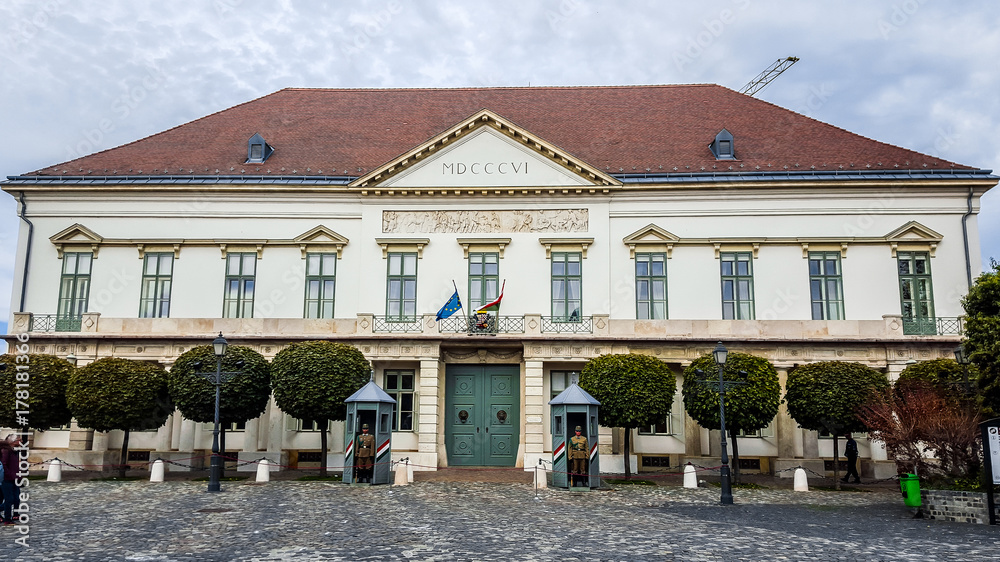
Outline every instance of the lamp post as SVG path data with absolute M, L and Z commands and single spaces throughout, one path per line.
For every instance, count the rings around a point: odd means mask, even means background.
M 220 425 L 220 394 L 222 382 L 222 373 L 221 369 L 222 359 L 226 352 L 228 344 L 220 331 L 218 337 L 213 340 L 213 346 L 217 361 L 217 367 L 214 380 L 215 390 L 214 423 L 212 453 L 210 464 L 210 478 L 207 492 L 221 492 L 220 481 L 223 468 L 223 461 L 220 455 L 219 443 Z
M 724 372 L 724 368 L 728 355 L 728 351 L 722 343 L 720 341 L 712 352 L 715 361 L 718 365 L 719 381 L 720 411 L 721 451 L 721 461 L 722 465 L 720 469 L 721 501 L 722 505 L 729 505 L 733 504 L 733 499 L 731 487 L 731 479 L 727 447 L 725 417 L 725 391 L 726 387 L 723 376 Z
M 956 361 L 963 366 L 963 383 L 965 392 L 967 396 L 971 395 L 971 388 L 968 375 L 968 367 L 970 360 L 964 349 L 964 345 L 960 345 L 953 350 Z

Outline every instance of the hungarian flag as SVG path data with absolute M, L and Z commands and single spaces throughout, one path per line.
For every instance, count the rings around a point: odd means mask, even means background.
M 499 296 L 493 301 L 479 308 L 476 312 L 491 312 L 489 311 L 498 312 L 499 310 L 501 301 L 503 297 L 505 282 L 504 280 Z

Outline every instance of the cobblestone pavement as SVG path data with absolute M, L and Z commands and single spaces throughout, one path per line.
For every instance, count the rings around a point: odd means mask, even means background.
M 355 486 L 331 482 L 274 481 L 266 484 L 224 482 L 222 494 L 207 494 L 205 482 L 172 481 L 156 484 L 145 482 L 68 481 L 60 483 L 30 482 L 30 549 L 12 542 L 20 535 L 15 527 L 0 528 L 0 560 L 50 561 L 107 560 L 151 561 L 432 560 L 630 560 L 997 560 L 1000 549 L 1000 527 L 914 519 L 903 505 L 898 491 L 884 489 L 864 493 L 812 491 L 804 493 L 781 489 L 735 491 L 735 506 L 719 506 L 719 489 L 632 485 L 583 493 L 543 488 L 536 497 L 531 486 L 522 483 L 418 482 L 405 487 Z

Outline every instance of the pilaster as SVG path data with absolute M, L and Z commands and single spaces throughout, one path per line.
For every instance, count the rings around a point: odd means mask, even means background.
M 525 360 L 524 401 L 525 406 L 524 447 L 523 467 L 532 468 L 537 465 L 539 458 L 547 458 L 544 453 L 546 444 L 544 428 L 545 405 L 544 394 L 544 362 L 540 360 Z
M 443 426 L 440 419 L 441 413 L 440 389 L 441 391 L 439 360 L 435 358 L 421 358 L 420 363 L 418 385 L 418 415 L 417 419 L 418 443 L 418 451 L 430 457 L 440 457 L 444 450 L 443 446 Z

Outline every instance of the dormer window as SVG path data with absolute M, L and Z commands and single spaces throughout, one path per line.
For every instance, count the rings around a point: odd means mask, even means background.
M 714 156 L 719 160 L 735 159 L 733 136 L 728 130 L 724 129 L 716 135 L 714 140 L 709 147 Z
M 273 148 L 265 142 L 264 138 L 259 134 L 255 134 L 248 140 L 248 150 L 246 163 L 263 163 L 270 156 L 273 151 Z

